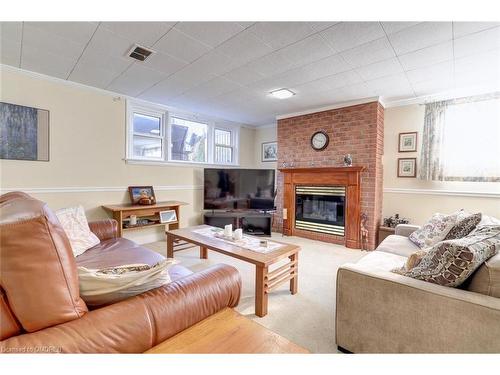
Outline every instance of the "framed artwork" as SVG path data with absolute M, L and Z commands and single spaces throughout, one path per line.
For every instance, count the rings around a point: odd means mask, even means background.
M 130 186 L 128 187 L 131 203 L 134 204 L 155 204 L 156 200 L 153 188 L 152 186 Z
M 416 177 L 416 158 L 398 158 L 398 177 L 407 177 L 412 178 Z
M 399 133 L 399 145 L 398 152 L 416 152 L 417 150 L 417 132 L 407 132 L 405 133 Z
M 277 161 L 277 142 L 266 142 L 262 143 L 262 162 L 270 162 Z
M 167 210 L 159 212 L 160 220 L 161 223 L 168 223 L 177 222 L 177 218 L 176 211 L 174 210 Z
M 49 161 L 49 111 L 47 110 L 13 104 L 10 103 L 0 102 L 0 159 L 35 161 Z

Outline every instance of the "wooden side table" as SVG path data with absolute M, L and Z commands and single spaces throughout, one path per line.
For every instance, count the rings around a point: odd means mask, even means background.
M 151 227 L 163 226 L 166 230 L 171 229 L 178 229 L 180 220 L 180 206 L 187 205 L 188 203 L 177 201 L 165 201 L 163 202 L 158 202 L 153 205 L 135 205 L 129 204 L 107 205 L 102 206 L 103 209 L 112 214 L 113 218 L 118 221 L 118 234 L 121 238 L 124 231 L 138 230 Z M 177 221 L 168 223 L 161 223 L 159 213 L 166 210 L 175 210 L 177 218 Z M 145 218 L 150 219 L 152 223 L 127 227 L 124 225 L 131 215 L 136 215 L 138 219 Z
M 395 233 L 395 228 L 391 227 L 380 226 L 379 228 L 378 235 L 378 245 L 387 237 L 390 235 L 396 234 Z
M 147 351 L 146 354 L 164 354 L 168 353 L 183 354 L 255 354 L 278 353 L 301 354 L 310 353 L 306 349 L 301 347 L 255 322 L 243 316 L 232 309 L 226 308 L 161 343 Z

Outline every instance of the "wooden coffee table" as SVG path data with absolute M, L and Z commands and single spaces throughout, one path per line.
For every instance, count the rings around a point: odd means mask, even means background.
M 180 251 L 184 243 L 196 245 L 200 247 L 200 258 L 207 259 L 209 249 L 256 265 L 255 308 L 255 314 L 260 317 L 266 316 L 268 310 L 268 294 L 283 283 L 289 281 L 291 294 L 296 294 L 298 286 L 298 254 L 300 246 L 282 243 L 282 247 L 271 252 L 265 254 L 250 250 L 237 246 L 216 238 L 212 238 L 193 231 L 205 228 L 213 228 L 205 225 L 191 227 L 166 231 L 167 243 L 167 257 L 174 258 L 174 251 Z M 273 270 L 268 269 L 274 264 L 284 258 L 289 258 L 287 263 Z
M 165 354 L 169 353 L 184 354 L 221 354 L 294 353 L 310 353 L 305 349 L 299 346 L 229 308 L 226 308 L 154 347 L 147 351 L 146 354 Z

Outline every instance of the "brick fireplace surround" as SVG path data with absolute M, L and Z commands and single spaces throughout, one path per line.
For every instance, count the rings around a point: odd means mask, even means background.
M 366 225 L 368 232 L 367 248 L 371 250 L 376 247 L 377 233 L 381 218 L 382 203 L 383 173 L 382 165 L 383 141 L 384 108 L 378 101 L 292 117 L 278 120 L 277 138 L 278 144 L 278 168 L 298 168 L 343 167 L 343 156 L 348 153 L 352 155 L 354 166 L 364 167 L 361 177 L 360 186 L 361 190 L 360 213 L 367 213 L 368 219 Z M 282 213 L 283 209 L 284 173 L 278 173 L 277 215 L 274 222 L 276 230 L 281 231 L 283 227 Z M 328 147 L 322 151 L 315 151 L 310 144 L 310 139 L 313 133 L 321 130 L 326 131 L 330 139 Z M 293 234 L 323 241 L 345 244 L 344 239 L 340 239 L 336 236 L 320 233 L 296 230 Z

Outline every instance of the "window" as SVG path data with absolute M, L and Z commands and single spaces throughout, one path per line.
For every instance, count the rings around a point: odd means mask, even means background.
M 215 163 L 224 164 L 231 164 L 233 161 L 233 147 L 232 136 L 231 131 L 227 130 L 219 129 L 215 129 Z
M 425 118 L 419 178 L 429 180 L 452 181 L 471 181 L 500 182 L 500 159 L 498 155 L 500 148 L 500 99 L 489 96 L 481 96 L 442 102 L 430 103 L 426 105 Z
M 238 147 L 239 127 L 231 124 L 222 124 L 209 119 L 201 119 L 190 114 L 169 112 L 161 107 L 138 104 L 134 101 L 128 101 L 127 161 L 144 161 L 209 164 L 224 164 L 237 165 L 238 159 Z
M 195 162 L 203 163 L 207 162 L 207 143 L 208 125 L 200 122 L 191 121 L 176 117 L 171 118 L 170 136 L 171 160 Z
M 161 115 L 152 115 L 134 111 L 132 114 L 132 125 L 133 129 L 132 142 L 132 155 L 137 158 L 156 159 L 162 159 L 163 153 L 163 121 Z
M 496 180 L 500 182 L 500 99 L 486 100 L 461 104 L 451 105 L 446 110 L 443 141 L 443 163 L 445 180 L 482 180 L 486 181 Z

